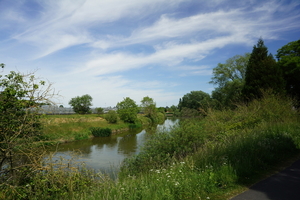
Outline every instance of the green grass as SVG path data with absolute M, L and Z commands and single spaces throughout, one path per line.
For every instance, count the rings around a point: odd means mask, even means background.
M 124 123 L 121 121 L 115 124 L 111 124 L 101 117 L 93 114 L 88 115 L 47 115 L 42 117 L 43 131 L 41 137 L 44 141 L 48 141 L 61 142 L 72 141 L 82 139 L 86 139 L 92 136 L 90 129 L 91 127 L 110 128 L 113 132 L 118 130 L 127 129 L 129 128 L 129 124 Z

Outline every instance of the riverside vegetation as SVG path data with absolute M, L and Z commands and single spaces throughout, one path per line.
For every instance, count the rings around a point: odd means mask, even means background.
M 0 199 L 152 199 L 227 199 L 245 189 L 250 185 L 273 172 L 280 169 L 299 157 L 300 141 L 299 107 L 300 103 L 299 82 L 300 69 L 299 50 L 300 40 L 289 43 L 277 51 L 277 63 L 260 38 L 250 54 L 238 55 L 227 60 L 225 64 L 220 64 L 214 69 L 211 83 L 216 86 L 211 96 L 201 91 L 192 91 L 179 100 L 178 108 L 173 105 L 172 112 L 188 118 L 180 120 L 180 125 L 170 130 L 160 131 L 150 135 L 139 154 L 123 162 L 117 179 L 112 179 L 107 175 L 87 169 L 84 165 L 75 162 L 75 157 L 66 162 L 65 160 L 45 161 L 46 152 L 43 148 L 44 144 L 84 139 L 93 135 L 98 136 L 119 130 L 137 127 L 143 124 L 154 124 L 159 121 L 159 109 L 151 97 L 143 97 L 141 110 L 146 116 L 137 118 L 138 106 L 129 96 L 117 104 L 118 111 L 105 119 L 112 123 L 89 115 L 58 118 L 49 115 L 40 121 L 40 117 L 31 109 L 54 103 L 50 100 L 57 95 L 49 83 L 38 79 L 31 73 L 25 75 L 14 72 L 0 77 L 0 116 L 1 120 L 0 127 Z M 78 107 L 78 113 L 89 114 L 92 97 L 85 95 L 69 102 L 73 108 Z M 0 64 L 1 69 L 5 64 Z
M 300 135 L 299 114 L 293 109 L 291 99 L 270 94 L 266 94 L 259 100 L 255 100 L 247 105 L 238 105 L 235 110 L 208 110 L 205 118 L 189 119 L 180 121 L 180 126 L 174 128 L 170 131 L 162 131 L 155 134 L 148 140 L 140 154 L 124 161 L 117 180 L 113 180 L 104 174 L 73 166 L 71 161 L 68 165 L 56 163 L 49 164 L 37 163 L 41 167 L 27 176 L 16 186 L 12 187 L 1 183 L 0 199 L 144 199 L 227 199 L 263 177 L 271 171 L 278 170 L 283 163 L 299 155 L 300 141 Z

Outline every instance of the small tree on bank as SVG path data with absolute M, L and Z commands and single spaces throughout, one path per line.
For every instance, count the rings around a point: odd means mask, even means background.
M 91 113 L 90 105 L 91 107 L 92 105 L 92 97 L 89 95 L 87 94 L 80 97 L 78 96 L 74 98 L 73 98 L 69 101 L 69 105 L 71 105 L 75 113 L 82 114 L 86 114 Z
M 127 123 L 135 123 L 137 120 L 138 107 L 134 100 L 133 100 L 128 97 L 127 96 L 124 100 L 118 103 L 117 104 L 117 112 L 119 115 L 120 119 Z
M 118 121 L 118 113 L 117 115 L 116 111 L 112 110 L 109 110 L 107 114 L 105 114 L 105 117 L 104 117 L 108 123 L 117 123 Z
M 155 123 L 157 120 L 157 113 L 156 104 L 153 99 L 154 98 L 151 98 L 147 96 L 145 97 L 141 100 L 141 108 L 143 113 L 144 111 L 145 116 L 151 119 L 151 121 Z

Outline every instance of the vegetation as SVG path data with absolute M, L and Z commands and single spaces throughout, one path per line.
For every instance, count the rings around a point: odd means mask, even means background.
M 202 91 L 191 91 L 191 92 L 184 95 L 179 101 L 178 107 L 181 112 L 185 107 L 186 109 L 184 110 L 188 110 L 188 113 L 193 113 L 204 114 L 207 109 L 210 105 L 211 100 L 210 95 Z M 185 113 L 187 112 L 182 112 Z
M 272 90 L 277 93 L 283 94 L 284 90 L 284 80 L 282 76 L 282 73 L 280 69 L 277 65 L 275 60 L 272 55 L 273 54 L 268 54 L 268 50 L 264 43 L 263 39 L 259 39 L 257 45 L 253 47 L 253 50 L 249 59 L 246 70 L 245 79 L 245 84 L 242 90 L 242 94 L 245 100 L 251 100 L 262 97 L 262 90 Z
M 80 97 L 78 95 L 77 97 L 73 98 L 69 101 L 69 103 L 72 107 L 75 113 L 82 114 L 87 114 L 91 113 L 90 108 L 90 107 L 92 104 L 92 97 L 89 95 L 87 94 Z
M 135 102 L 135 101 L 129 98 L 130 97 L 125 97 L 124 100 L 118 103 L 117 104 L 117 112 L 119 115 L 120 119 L 124 121 L 126 123 L 135 123 L 137 120 L 138 107 Z
M 286 161 L 299 153 L 300 139 L 298 131 L 300 127 L 298 114 L 291 108 L 292 102 L 287 98 L 265 93 L 261 99 L 252 101 L 247 105 L 239 104 L 235 110 L 209 110 L 205 119 L 183 120 L 180 125 L 169 132 L 163 131 L 152 135 L 141 152 L 135 157 L 128 159 L 124 164 L 117 180 L 113 180 L 99 173 L 94 173 L 88 170 L 80 170 L 76 167 L 72 168 L 71 161 L 69 166 L 45 166 L 48 170 L 46 174 L 34 173 L 25 184 L 13 189 L 1 184 L 1 194 L 4 199 L 20 199 L 24 198 L 37 199 L 89 199 L 200 199 L 227 199 L 236 193 L 246 189 L 247 185 L 255 182 L 273 170 L 278 169 L 278 164 Z M 50 170 L 55 168 L 60 170 Z
M 88 138 L 92 137 L 90 129 L 92 127 L 110 128 L 113 131 L 121 130 L 129 128 L 129 124 L 122 122 L 124 121 L 119 121 L 113 124 L 108 122 L 103 118 L 107 114 L 104 114 L 102 118 L 94 114 L 88 114 L 84 115 L 76 114 L 74 115 L 47 115 L 43 116 L 41 120 L 43 127 L 43 134 L 41 135 L 43 144 L 51 144 L 59 142 L 66 142 L 73 141 L 80 138 L 80 137 L 84 138 Z
M 109 111 L 108 112 L 105 116 L 105 120 L 106 119 L 108 123 L 117 123 L 118 121 L 118 114 L 115 112 L 117 111 L 111 110 Z
M 96 112 L 99 116 L 100 115 L 104 113 L 104 109 L 100 107 L 96 108 Z
M 297 103 L 296 107 L 300 107 L 300 84 L 299 80 L 300 74 L 300 40 L 296 41 L 294 41 L 289 43 L 278 50 L 276 56 L 278 60 L 278 65 L 281 70 L 282 70 L 284 79 L 286 83 L 285 86 L 286 92 L 292 97 L 296 99 Z
M 90 129 L 93 136 L 96 137 L 108 137 L 112 134 L 112 130 L 109 128 L 93 127 L 90 128 Z
M 250 53 L 247 53 L 243 55 L 237 55 L 233 57 L 228 59 L 225 64 L 218 63 L 218 66 L 213 69 L 213 75 L 211 83 L 217 86 L 212 93 L 212 97 L 214 101 L 213 106 L 218 109 L 222 107 L 235 108 L 235 104 L 239 102 L 240 100 L 242 88 L 244 87 L 245 79 L 246 68 L 250 57 Z
M 10 73 L 4 76 L 0 75 L 0 156 L 0 184 L 4 183 L 9 186 L 21 184 L 27 176 L 27 171 L 31 171 L 34 170 L 34 163 L 27 163 L 27 159 L 35 153 L 30 147 L 33 142 L 40 140 L 41 136 L 41 126 L 39 116 L 36 111 L 41 103 L 51 103 L 50 98 L 53 97 L 53 91 L 51 88 L 51 84 L 46 84 L 46 82 L 42 80 L 38 80 L 32 73 L 26 74 L 22 74 L 12 71 Z M 3 69 L 5 64 L 0 64 Z
M 36 84 L 34 77 L 26 81 L 17 73 L 11 73 L 0 81 L 1 91 L 0 95 L 1 127 L 1 153 L 6 152 L 2 159 L 1 168 L 0 199 L 165 199 L 228 199 L 272 172 L 285 166 L 288 161 L 299 157 L 300 152 L 299 121 L 299 112 L 294 106 L 293 98 L 298 98 L 296 79 L 288 74 L 298 73 L 299 63 L 298 42 L 289 44 L 278 50 L 278 64 L 260 39 L 250 55 L 236 56 L 217 66 L 212 81 L 217 87 L 211 98 L 207 93 L 200 91 L 193 91 L 185 95 L 180 101 L 178 106 L 171 107 L 173 111 L 191 117 L 181 120 L 179 125 L 170 130 L 164 130 L 151 134 L 139 154 L 127 159 L 123 163 L 117 181 L 79 165 L 71 160 L 66 164 L 61 163 L 41 162 L 43 151 L 32 153 L 29 147 L 34 142 L 70 138 L 81 139 L 89 137 L 92 132 L 94 136 L 108 136 L 112 130 L 125 128 L 138 126 L 142 124 L 151 124 L 154 117 L 163 119 L 166 108 L 156 108 L 152 97 L 143 97 L 142 108 L 146 115 L 137 115 L 138 108 L 135 102 L 128 97 L 117 105 L 120 122 L 112 123 L 96 115 L 46 116 L 42 118 L 41 123 L 29 107 L 39 105 L 40 99 L 31 98 L 30 94 L 40 88 L 44 83 Z M 26 164 L 20 165 L 16 158 L 21 153 L 26 156 Z M 40 124 L 45 128 L 40 132 Z M 289 96 L 285 95 L 284 88 Z M 41 100 L 48 99 L 42 96 Z M 2 114 L 7 114 L 8 118 Z

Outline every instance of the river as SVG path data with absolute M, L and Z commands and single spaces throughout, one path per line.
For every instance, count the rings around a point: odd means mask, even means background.
M 77 163 L 74 165 L 78 165 L 79 163 L 83 163 L 87 166 L 85 167 L 106 173 L 111 174 L 117 174 L 120 165 L 124 159 L 132 156 L 139 153 L 140 150 L 144 143 L 147 139 L 153 133 L 149 133 L 144 129 L 136 129 L 127 131 L 117 135 L 113 135 L 109 137 L 97 137 L 90 139 L 77 141 L 69 143 L 60 144 L 55 148 L 51 148 L 50 152 L 53 154 L 51 159 L 52 162 Z M 156 130 L 161 130 L 163 129 L 168 130 L 180 121 L 177 119 L 171 119 L 167 118 L 163 124 L 157 125 Z

